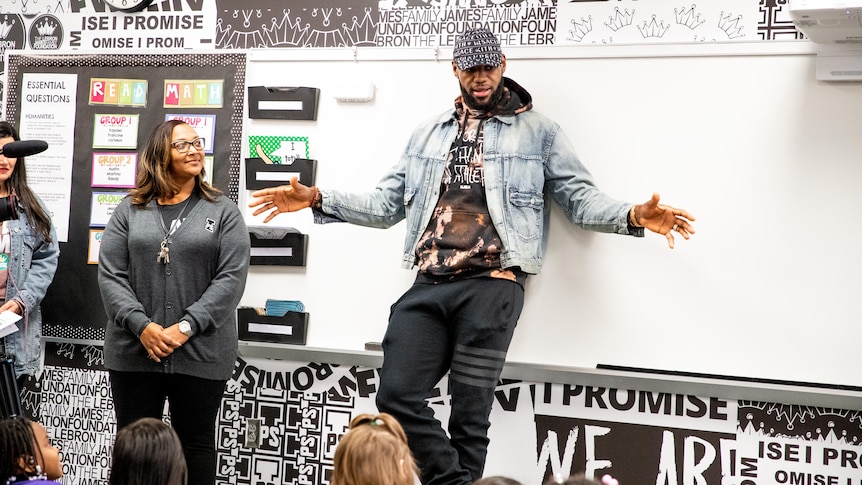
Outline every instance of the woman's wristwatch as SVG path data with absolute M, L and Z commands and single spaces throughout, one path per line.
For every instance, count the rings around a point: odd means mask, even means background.
M 188 337 L 193 337 L 194 333 L 189 322 L 185 320 L 181 320 L 178 324 L 179 331 Z

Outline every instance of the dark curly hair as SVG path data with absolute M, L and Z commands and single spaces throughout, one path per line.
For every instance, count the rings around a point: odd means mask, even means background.
M 27 480 L 26 470 L 21 469 L 19 463 L 23 457 L 25 463 L 37 463 L 41 461 L 41 448 L 37 445 L 36 437 L 29 419 L 23 417 L 0 419 L 0 482 L 4 483 L 13 477 L 17 481 Z

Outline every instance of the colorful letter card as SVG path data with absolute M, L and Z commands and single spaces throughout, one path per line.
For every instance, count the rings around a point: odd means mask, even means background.
M 221 108 L 223 103 L 223 80 L 165 80 L 164 89 L 164 108 Z
M 105 227 L 112 214 L 115 209 L 127 194 L 123 192 L 95 192 L 92 194 L 91 213 L 91 218 L 90 225 L 96 227 Z
M 147 80 L 113 79 L 92 78 L 90 82 L 89 104 L 93 105 L 146 107 L 147 92 L 148 84 Z
M 92 181 L 91 186 L 96 187 L 107 187 L 130 188 L 135 187 L 135 181 L 137 162 L 137 153 L 133 152 L 94 152 L 92 162 Z
M 137 140 L 139 121 L 139 115 L 135 114 L 96 114 L 94 120 L 93 148 L 135 149 L 137 146 Z
M 98 229 L 91 229 L 89 234 L 88 257 L 88 264 L 98 264 L 99 262 L 100 247 L 104 230 Z

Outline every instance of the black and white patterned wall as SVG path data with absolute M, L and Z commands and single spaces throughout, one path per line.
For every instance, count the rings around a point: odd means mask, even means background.
M 862 453 L 862 412 L 809 406 L 731 400 L 714 397 L 550 383 L 536 383 L 502 379 L 498 384 L 492 417 L 487 473 L 510 475 L 528 485 L 539 485 L 547 475 L 563 475 L 595 468 L 597 476 L 608 472 L 625 484 L 650 483 L 746 484 L 765 483 L 830 483 L 844 485 L 862 481 L 858 458 Z M 217 424 L 218 484 L 281 484 L 316 485 L 329 483 L 335 447 L 353 415 L 375 411 L 374 401 L 378 380 L 377 369 L 353 366 L 240 358 L 227 386 Z M 98 346 L 48 343 L 46 347 L 46 368 L 40 379 L 26 383 L 24 408 L 45 423 L 52 441 L 61 448 L 65 475 L 62 481 L 67 484 L 105 484 L 115 428 L 107 372 L 103 369 L 102 352 Z M 429 401 L 437 417 L 445 422 L 449 413 L 445 378 Z

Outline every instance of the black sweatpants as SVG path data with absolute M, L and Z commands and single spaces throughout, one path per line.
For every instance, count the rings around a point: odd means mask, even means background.
M 384 359 L 381 371 L 377 404 L 378 410 L 394 415 L 404 427 L 412 451 L 420 468 L 423 485 L 454 485 L 469 484 L 482 476 L 489 441 L 487 435 L 494 394 L 512 336 L 523 306 L 524 288 L 516 282 L 493 278 L 474 278 L 453 282 L 434 284 L 415 283 L 392 307 L 388 326 L 383 342 Z M 448 371 L 451 399 L 451 411 L 447 434 L 426 401 L 430 393 Z

